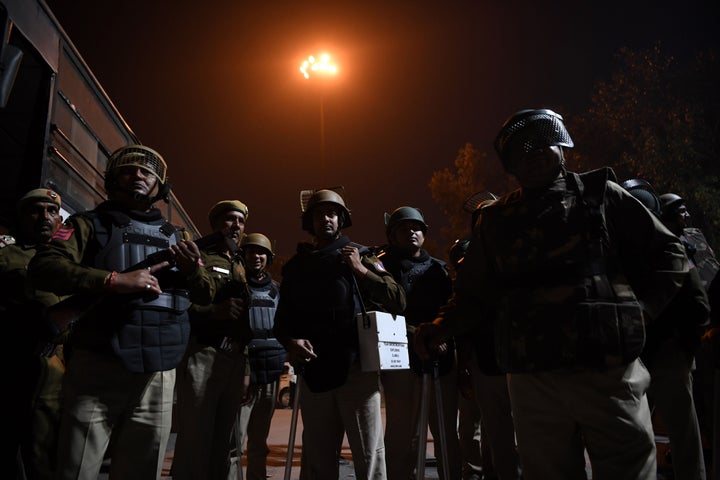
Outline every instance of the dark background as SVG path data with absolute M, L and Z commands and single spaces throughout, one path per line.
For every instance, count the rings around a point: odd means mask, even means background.
M 718 44 L 718 9 L 709 1 L 662 2 L 634 1 L 583 2 L 489 1 L 276 1 L 46 0 L 102 86 L 143 143 L 159 151 L 168 161 L 170 180 L 179 199 L 202 233 L 208 231 L 206 214 L 215 201 L 238 198 L 251 208 L 246 231 L 268 234 L 282 257 L 293 254 L 296 242 L 310 238 L 300 228 L 300 190 L 343 185 L 355 225 L 346 231 L 354 241 L 370 245 L 385 243 L 383 213 L 405 204 L 418 207 L 425 213 L 431 236 L 445 221 L 427 186 L 433 171 L 451 167 L 459 149 L 468 142 L 491 155 L 493 138 L 504 120 L 518 109 L 548 107 L 568 116 L 588 108 L 594 82 L 608 77 L 615 66 L 614 57 L 620 47 L 647 48 L 659 43 L 667 53 L 682 57 Z M 341 71 L 333 79 L 304 79 L 298 69 L 303 59 L 327 51 Z M 327 171 L 321 166 L 320 103 L 324 107 Z

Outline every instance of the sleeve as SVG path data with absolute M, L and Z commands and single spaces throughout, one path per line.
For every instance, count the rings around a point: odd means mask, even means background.
M 377 305 L 389 313 L 396 314 L 400 314 L 406 309 L 406 298 L 404 290 L 394 279 L 390 273 L 386 271 L 381 261 L 374 255 L 366 255 L 362 257 L 362 263 L 369 270 L 363 277 L 358 279 L 358 284 L 362 292 L 367 292 L 365 300 Z
M 280 285 L 280 289 L 278 305 L 275 314 L 274 319 L 273 334 L 282 345 L 287 349 L 287 344 L 291 338 L 295 338 L 292 329 L 292 320 L 294 317 L 294 308 L 289 300 L 290 296 L 289 292 L 292 287 L 292 277 L 284 272 L 282 281 Z
M 467 252 L 457 274 L 455 283 L 449 300 L 440 310 L 434 323 L 441 327 L 446 337 L 463 335 L 477 329 L 483 323 L 482 319 L 491 317 L 484 314 L 484 299 L 489 295 L 493 296 L 494 285 L 487 274 L 488 270 L 488 264 L 479 231 L 478 227 L 468 245 Z
M 616 248 L 624 271 L 636 296 L 649 316 L 650 321 L 657 318 L 681 288 L 689 271 L 689 263 L 682 242 L 638 201 L 614 182 L 608 182 L 605 201 L 607 226 L 612 248 Z
M 57 231 L 49 243 L 38 247 L 38 251 L 31 261 L 28 267 L 28 272 L 33 285 L 39 289 L 48 291 L 61 295 L 67 295 L 83 292 L 101 292 L 104 287 L 104 279 L 111 272 L 84 265 L 83 261 L 90 243 L 94 237 L 94 229 L 91 221 L 77 215 L 69 218 L 67 222 Z
M 205 268 L 198 266 L 193 273 L 186 277 L 186 284 L 188 288 L 190 301 L 195 305 L 208 306 L 212 301 L 216 291 L 216 285 L 212 278 Z

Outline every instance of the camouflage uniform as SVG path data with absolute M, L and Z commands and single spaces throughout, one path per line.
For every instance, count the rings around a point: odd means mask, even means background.
M 662 224 L 615 182 L 604 180 L 566 172 L 545 188 L 512 192 L 483 210 L 456 282 L 455 294 L 437 321 L 451 336 L 478 329 L 494 336 L 498 365 L 506 371 L 524 479 L 585 478 L 584 444 L 597 478 L 655 478 L 655 450 L 646 393 L 650 378 L 647 371 L 637 359 L 644 339 L 643 320 L 656 318 L 683 282 L 689 268 L 681 244 Z M 601 185 L 600 194 L 590 194 L 591 184 Z
M 709 245 L 702 231 L 697 228 L 690 227 L 684 229 L 680 238 L 686 248 L 688 256 L 697 269 L 703 285 L 707 290 L 714 279 L 717 273 L 720 268 L 720 264 L 716 258 L 713 250 Z

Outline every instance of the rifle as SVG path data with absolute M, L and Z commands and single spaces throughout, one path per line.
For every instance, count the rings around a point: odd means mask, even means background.
M 106 300 L 109 294 L 80 293 L 71 296 L 45 309 L 44 318 L 50 332 L 50 340 L 39 345 L 38 350 L 39 354 L 49 357 L 53 355 L 57 344 L 62 343 L 62 339 L 70 332 L 77 321 Z M 143 260 L 125 269 L 121 273 L 141 270 L 166 261 L 170 263 L 169 268 L 174 264 L 169 248 L 150 254 Z M 217 231 L 193 241 L 200 250 L 216 244 L 227 238 L 222 231 Z

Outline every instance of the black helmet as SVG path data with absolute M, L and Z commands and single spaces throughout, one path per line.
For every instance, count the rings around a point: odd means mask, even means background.
M 671 209 L 681 206 L 680 205 L 685 203 L 684 199 L 678 195 L 674 193 L 666 193 L 659 196 L 659 199 L 662 205 L 663 210 L 668 211 Z
M 425 221 L 422 213 L 418 208 L 407 206 L 396 208 L 392 213 L 393 214 L 384 213 L 384 217 L 386 228 L 386 236 L 389 238 L 392 231 L 401 221 L 414 221 L 419 222 L 422 226 L 423 233 L 427 233 L 428 226 Z
M 621 186 L 637 199 L 650 211 L 659 218 L 662 214 L 661 203 L 651 184 L 645 180 L 641 179 L 629 179 L 622 183 Z
M 562 116 L 549 109 L 525 109 L 517 112 L 506 120 L 495 140 L 494 147 L 498 154 L 503 165 L 507 167 L 507 160 L 511 152 L 519 151 L 525 154 L 546 146 L 554 146 L 573 147 L 574 144 L 564 125 Z
M 352 223 L 349 210 L 346 206 L 344 201 L 341 195 L 334 191 L 329 189 L 322 189 L 314 192 L 308 200 L 302 215 L 302 229 L 314 235 L 314 230 L 312 216 L 312 211 L 318 204 L 325 203 L 332 203 L 338 205 L 341 209 L 339 221 L 339 229 L 350 227 Z

